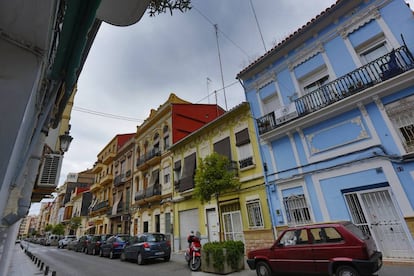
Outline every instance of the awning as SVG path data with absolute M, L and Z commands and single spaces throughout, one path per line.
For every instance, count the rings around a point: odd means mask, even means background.
M 121 202 L 122 196 L 122 191 L 121 193 L 117 193 L 116 195 L 116 199 L 113 206 L 112 207 L 112 215 L 116 215 L 117 214 L 117 210 L 120 200 Z

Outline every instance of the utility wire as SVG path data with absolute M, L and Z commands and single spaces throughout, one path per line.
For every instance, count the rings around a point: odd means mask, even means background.
M 108 118 L 121 120 L 134 122 L 143 121 L 145 120 L 141 119 L 130 117 L 112 114 L 110 113 L 106 113 L 89 109 L 83 108 L 84 107 L 73 106 L 73 110 L 89 114 L 103 117 Z

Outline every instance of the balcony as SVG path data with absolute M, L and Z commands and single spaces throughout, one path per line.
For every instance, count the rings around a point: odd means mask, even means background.
M 123 173 L 118 175 L 114 178 L 114 186 L 116 187 L 121 185 L 125 183 L 127 178 L 126 179 L 126 175 Z
M 102 159 L 103 164 L 108 165 L 113 161 L 116 155 L 115 152 L 110 152 L 106 154 L 105 154 Z
M 112 174 L 108 174 L 106 175 L 103 177 L 102 177 L 100 181 L 101 185 L 103 185 L 112 184 L 113 180 L 113 176 Z
M 106 201 L 102 201 L 94 205 L 93 209 L 92 207 L 92 212 L 100 211 L 105 210 L 106 210 L 107 207 L 109 207 L 109 203 L 108 200 L 104 200 Z
M 159 184 L 149 185 L 146 189 L 142 190 L 139 190 L 135 195 L 135 200 L 137 205 L 142 205 L 146 203 L 156 201 L 161 199 L 161 185 Z
M 96 162 L 95 163 L 92 169 L 92 173 L 96 174 L 102 171 L 104 166 L 102 163 L 103 162 L 98 161 Z
M 149 152 L 147 154 L 145 160 L 149 165 L 154 165 L 160 163 L 161 150 L 158 148 L 154 148 Z
M 257 119 L 257 123 L 260 135 L 268 132 L 288 122 L 290 122 L 319 110 L 334 103 L 338 102 L 357 93 L 359 93 L 377 84 L 385 81 L 414 68 L 414 59 L 411 53 L 405 45 L 399 48 L 337 79 L 295 100 L 292 105 L 270 113 Z

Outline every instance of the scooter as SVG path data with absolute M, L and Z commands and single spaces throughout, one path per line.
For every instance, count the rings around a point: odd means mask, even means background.
M 194 236 L 191 243 L 190 247 L 186 249 L 185 256 L 185 258 L 187 262 L 190 269 L 190 270 L 195 271 L 199 270 L 201 266 L 201 243 L 199 238 L 195 236 Z

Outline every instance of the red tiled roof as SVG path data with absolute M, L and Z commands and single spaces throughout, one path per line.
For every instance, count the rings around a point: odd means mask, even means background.
M 327 8 L 319 14 L 314 18 L 309 21 L 293 33 L 280 42 L 270 50 L 249 65 L 239 73 L 238 74 L 236 78 L 238 78 L 263 60 L 269 55 L 277 49 L 280 48 L 286 44 L 291 40 L 304 32 L 314 23 L 326 14 L 340 2 L 341 2 L 346 0 L 337 0 L 336 3 L 332 4 L 331 6 Z

